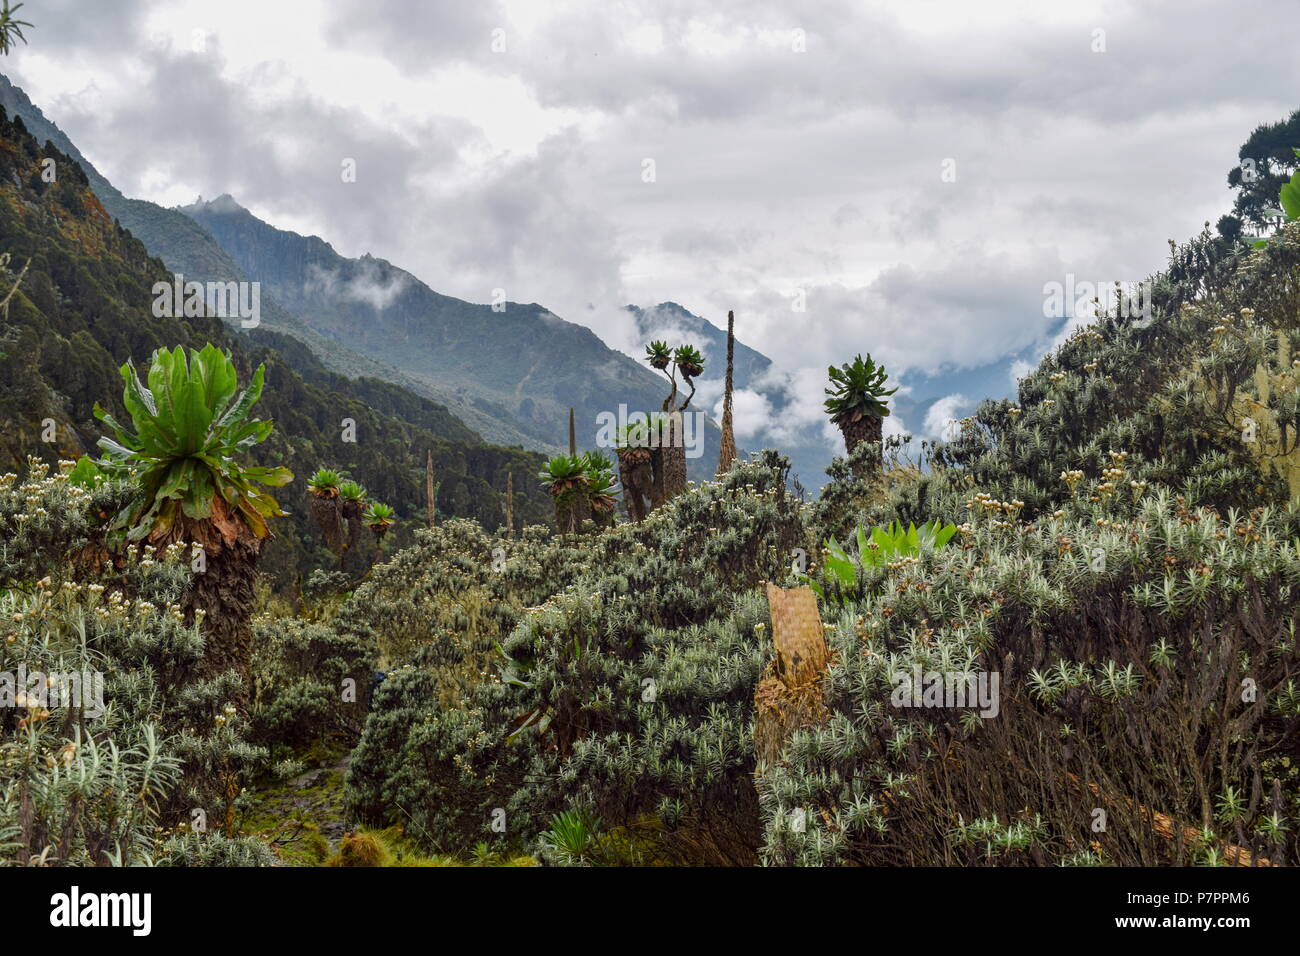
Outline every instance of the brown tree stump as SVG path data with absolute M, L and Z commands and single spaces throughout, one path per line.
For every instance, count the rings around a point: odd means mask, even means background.
M 831 716 L 827 705 L 828 689 L 825 673 L 830 658 L 814 592 L 806 586 L 786 590 L 768 583 L 767 589 L 775 654 L 755 692 L 754 742 L 759 774 L 777 761 L 791 736 L 799 730 L 823 723 Z

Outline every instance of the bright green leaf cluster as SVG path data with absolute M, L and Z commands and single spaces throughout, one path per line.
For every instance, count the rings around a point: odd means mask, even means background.
M 123 401 L 133 424 L 129 429 L 96 403 L 95 415 L 112 429 L 117 437 L 98 440 L 109 462 L 129 467 L 138 482 L 138 494 L 118 516 L 116 524 L 127 529 L 129 540 L 173 541 L 184 534 L 186 524 L 237 514 L 258 539 L 270 534 L 265 518 L 284 514 L 272 496 L 254 485 L 281 486 L 294 478 L 286 468 L 245 467 L 236 458 L 271 435 L 273 422 L 248 418 L 263 389 L 264 367 L 258 367 L 249 386 L 237 394 L 237 376 L 230 356 L 208 344 L 202 351 L 190 350 L 188 358 L 182 348 L 154 351 L 146 383 L 141 381 L 131 360 L 119 369 L 124 383 Z
M 865 359 L 859 354 L 852 363 L 847 363 L 838 368 L 830 365 L 828 372 L 831 387 L 826 389 L 825 410 L 836 424 L 857 421 L 868 416 L 883 418 L 891 414 L 883 399 L 895 393 L 897 389 L 884 390 L 888 376 L 883 366 L 878 366 L 869 355 Z
M 950 523 L 944 526 L 937 519 L 919 526 L 911 524 L 905 529 L 897 520 L 887 526 L 876 526 L 868 533 L 864 525 L 857 528 L 855 537 L 856 551 L 849 552 L 834 540 L 825 541 L 824 568 L 842 591 L 849 592 L 857 587 L 859 571 L 864 568 L 883 568 L 903 558 L 915 558 L 927 551 L 937 550 L 945 546 L 957 531 L 956 526 Z M 809 579 L 809 584 L 822 599 L 840 603 L 838 596 L 834 593 L 828 598 L 820 582 Z

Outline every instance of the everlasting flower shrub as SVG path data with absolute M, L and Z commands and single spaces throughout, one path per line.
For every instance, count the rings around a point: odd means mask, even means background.
M 588 545 L 582 538 L 554 535 L 541 525 L 528 527 L 514 540 L 487 535 L 476 522 L 452 519 L 417 535 L 416 544 L 377 566 L 332 622 L 332 630 L 354 646 L 367 649 L 384 674 L 349 773 L 347 795 L 351 811 L 365 820 L 401 823 L 428 846 L 444 844 L 432 835 L 441 824 L 424 819 L 435 810 L 421 794 L 428 770 L 410 749 L 429 735 L 425 723 L 438 716 L 440 733 L 465 743 L 475 735 L 473 696 L 500 659 L 499 649 L 526 610 L 567 586 L 587 563 Z M 476 829 L 468 847 L 484 838 Z
M 872 503 L 860 489 L 828 487 L 822 502 L 859 501 L 864 521 L 951 519 L 962 525 L 948 548 L 867 578 L 861 596 L 833 617 L 830 720 L 793 736 L 779 765 L 761 778 L 764 861 L 780 864 L 1296 864 L 1300 785 L 1295 775 L 1296 633 L 1300 556 L 1294 475 L 1297 426 L 1294 369 L 1300 231 L 1287 226 L 1265 251 L 1250 253 L 1205 235 L 1173 253 L 1170 269 L 1155 281 L 1156 320 L 1146 328 L 1114 315 L 1078 332 L 1021 383 L 1017 402 L 987 402 L 963 424 L 958 439 L 936 448 L 930 473 Z M 910 706 L 913 674 L 998 674 L 996 715 L 972 706 Z M 818 506 L 824 530 L 843 533 L 844 513 Z
M 23 864 L 129 865 L 165 861 L 179 866 L 209 857 L 217 833 L 230 825 L 238 797 L 262 754 L 245 740 L 246 726 L 227 704 L 236 688 L 230 675 L 204 682 L 193 677 L 203 646 L 197 623 L 186 623 L 180 602 L 191 571 L 179 549 L 126 551 L 113 556 L 103 546 L 106 518 L 131 490 L 111 481 L 88 490 L 68 481 L 71 461 L 54 471 L 33 460 L 26 475 L 0 478 L 0 675 L 89 673 L 103 675 L 102 714 L 92 692 L 66 701 L 28 691 L 0 708 L 0 835 L 4 861 Z M 266 849 L 237 839 L 222 842 L 221 856 L 252 862 L 268 860 Z M 209 832 L 184 835 L 192 826 L 200 809 Z
M 831 669 L 833 719 L 796 737 L 780 766 L 764 778 L 765 859 L 774 863 L 953 864 L 1046 864 L 1085 858 L 1126 865 L 1194 862 L 1223 856 L 1229 846 L 1281 862 L 1296 858 L 1293 836 L 1270 829 L 1272 820 L 1295 819 L 1300 795 L 1292 771 L 1297 660 L 1295 587 L 1300 584 L 1300 554 L 1275 511 L 1220 516 L 1209 509 L 1191 510 L 1164 492 L 1145 500 L 1128 519 L 1107 520 L 1094 504 L 1071 505 L 1065 515 L 1029 525 L 980 521 L 961 535 L 961 544 L 886 573 L 866 600 L 847 606 L 828 635 L 837 658 Z M 977 707 L 899 707 L 894 691 L 918 669 L 927 673 L 997 672 L 1001 691 L 996 716 L 981 717 Z M 1166 819 L 1200 831 L 1195 839 L 1164 835 Z M 787 826 L 796 810 L 811 822 L 799 833 Z M 988 826 L 977 840 L 968 829 L 981 820 Z
M 536 840 L 556 814 L 572 809 L 598 819 L 658 859 L 741 863 L 755 860 L 759 822 L 752 776 L 754 760 L 750 734 L 753 688 L 768 656 L 758 631 L 767 611 L 757 589 L 760 581 L 790 578 L 791 550 L 805 546 L 800 505 L 784 487 L 788 465 L 778 455 L 738 466 L 723 479 L 690 489 L 637 525 L 624 525 L 588 541 L 574 580 L 526 610 L 487 665 L 486 676 L 456 710 L 439 707 L 440 683 L 435 668 L 418 665 L 384 682 L 348 779 L 355 809 L 364 815 L 406 822 L 410 834 L 453 851 L 502 836 L 490 828 L 497 810 L 503 813 L 506 839 Z
M 255 739 L 262 744 L 300 748 L 329 735 L 354 744 L 364 723 L 374 665 L 373 649 L 326 623 L 266 615 L 254 621 L 254 697 L 251 717 Z

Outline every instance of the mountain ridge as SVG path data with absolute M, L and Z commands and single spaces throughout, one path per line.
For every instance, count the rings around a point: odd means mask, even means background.
M 605 343 L 592 329 L 563 319 L 537 302 L 472 303 L 436 291 L 412 273 L 386 260 L 369 254 L 354 258 L 343 257 L 322 237 L 307 237 L 266 223 L 226 194 L 216 199 L 180 208 L 213 236 L 240 268 L 260 283 L 319 334 L 403 372 L 433 391 L 474 407 L 486 415 L 511 422 L 542 448 L 559 451 L 566 445 L 568 408 L 575 408 L 580 444 L 588 448 L 594 441 L 601 415 L 625 405 L 632 411 L 657 411 L 669 389 L 663 378 Z M 693 474 L 711 473 L 720 437 L 716 424 L 708 424 L 703 454 L 693 462 Z
M 129 199 L 93 166 L 70 140 L 17 86 L 0 74 L 0 103 L 24 118 L 35 133 L 79 161 L 106 210 L 174 271 L 196 281 L 256 281 L 262 284 L 262 329 L 281 332 L 305 343 L 314 358 L 336 373 L 387 380 L 442 404 L 489 442 L 517 445 L 550 454 L 566 449 L 568 407 L 577 409 L 581 445 L 593 442 L 601 413 L 616 412 L 621 404 L 633 411 L 656 411 L 667 392 L 667 382 L 633 358 L 611 347 L 588 327 L 564 320 L 539 303 L 499 302 L 502 312 L 440 293 L 406 270 L 368 252 L 352 260 L 341 255 L 324 236 L 303 236 L 262 221 L 229 194 L 168 209 L 148 201 Z M 725 332 L 673 302 L 639 310 L 642 315 L 672 307 L 699 331 L 692 337 L 711 358 L 701 385 L 722 380 Z M 366 307 L 387 306 L 390 295 L 412 289 L 423 307 L 401 318 L 400 340 L 391 328 L 368 328 Z M 746 387 L 772 363 L 766 356 L 737 341 L 737 388 Z M 407 345 L 424 312 L 453 316 L 438 326 L 436 338 L 413 360 Z M 720 436 L 716 423 L 708 422 L 703 455 L 691 462 L 692 477 L 711 475 Z M 522 341 L 513 358 L 530 363 L 500 366 L 501 351 L 483 343 L 511 328 L 503 337 Z M 267 253 L 278 250 L 293 260 L 290 275 L 266 273 Z M 825 461 L 798 461 L 794 470 L 809 484 L 808 471 L 819 473 Z M 300 372 L 314 374 L 297 350 L 288 349 Z M 329 301 L 331 282 L 344 301 Z M 359 295 L 350 286 L 359 279 L 363 288 Z M 441 351 L 453 358 L 438 363 Z

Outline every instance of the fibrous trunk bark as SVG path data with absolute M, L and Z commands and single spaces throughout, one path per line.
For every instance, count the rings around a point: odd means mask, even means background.
M 882 443 L 883 419 L 869 415 L 855 421 L 840 422 L 840 428 L 845 439 L 846 449 L 850 456 L 859 445 L 866 442 Z M 879 460 L 872 456 L 870 465 L 858 477 L 862 477 L 879 472 L 880 466 Z
M 436 512 L 432 454 L 431 449 L 427 451 L 426 466 L 426 488 L 427 522 L 429 529 L 435 527 L 435 520 Z
M 647 503 L 653 500 L 655 481 L 651 450 L 646 448 L 634 448 L 618 449 L 620 480 L 623 491 L 623 499 L 630 519 L 638 523 L 644 520 L 647 514 Z
M 580 530 L 584 521 L 594 520 L 591 506 L 583 491 L 579 489 L 575 494 L 571 507 L 573 512 L 574 532 Z
M 653 447 L 651 451 L 651 457 L 652 477 L 650 499 L 651 505 L 651 511 L 661 507 L 666 499 L 665 482 L 665 449 L 661 447 Z
M 309 510 L 322 535 L 325 545 L 335 554 L 342 554 L 344 542 L 344 530 L 340 519 L 339 502 L 337 496 L 319 496 L 309 493 Z
M 556 528 L 558 532 L 564 534 L 572 534 L 580 530 L 582 518 L 582 508 L 588 504 L 580 489 L 570 489 L 554 496 Z
M 340 505 L 339 512 L 346 521 L 347 525 L 346 537 L 340 559 L 340 570 L 344 570 L 347 563 L 348 554 L 358 551 L 357 546 L 360 540 L 362 523 L 362 504 L 356 500 L 344 500 Z
M 508 472 L 507 479 L 505 502 L 505 511 L 506 533 L 507 539 L 513 539 L 513 479 L 512 472 Z
M 251 653 L 252 641 L 250 621 L 255 599 L 254 587 L 261 542 L 257 538 L 241 536 L 231 544 L 205 549 L 205 571 L 195 574 L 192 586 L 185 593 L 184 611 L 188 620 L 192 620 L 196 611 L 203 610 L 202 632 L 205 639 L 205 647 L 199 670 L 200 677 L 211 678 L 228 671 L 235 671 L 243 679 L 244 687 L 239 706 L 246 706 L 252 689 Z
M 666 445 L 663 449 L 663 489 L 665 501 L 685 491 L 687 487 L 687 464 L 682 415 L 678 410 L 669 413 L 667 426 L 664 430 Z

